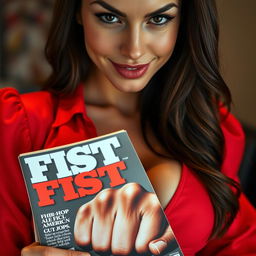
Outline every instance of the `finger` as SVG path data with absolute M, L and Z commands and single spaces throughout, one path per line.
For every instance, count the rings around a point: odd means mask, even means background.
M 76 218 L 74 228 L 74 238 L 76 243 L 79 247 L 84 248 L 89 247 L 91 244 L 91 237 L 93 218 L 91 205 L 89 202 L 81 207 L 80 208 L 76 216 Z
M 117 255 L 131 255 L 131 251 L 134 250 L 135 241 L 139 227 L 140 223 L 140 208 L 139 206 L 142 199 L 145 194 L 145 190 L 138 184 L 134 183 L 129 183 L 124 186 L 119 190 L 118 194 L 118 198 L 116 204 L 117 211 L 113 231 L 112 240 L 112 244 L 111 248 L 113 253 Z
M 24 247 L 21 251 L 21 256 L 30 256 L 31 254 L 31 248 L 32 250 L 34 246 L 35 247 L 39 245 L 39 243 L 37 242 L 35 242 L 33 243 L 28 246 Z
M 130 211 L 124 212 L 121 210 L 118 211 L 116 217 L 113 230 L 112 240 L 112 244 L 111 249 L 112 249 L 112 253 L 116 255 L 130 255 L 132 250 L 134 249 L 135 240 L 136 238 L 139 227 L 140 219 L 139 219 L 135 210 L 131 208 Z
M 169 245 L 170 247 L 171 242 L 176 240 L 175 239 L 174 234 L 170 226 L 169 225 L 166 229 L 166 230 L 162 236 L 157 239 L 150 242 L 149 245 L 150 252 L 154 254 L 155 255 L 160 255 Z
M 111 241 L 113 225 L 114 220 L 113 222 L 114 216 L 113 218 L 109 216 L 99 216 L 95 216 L 94 218 L 92 232 L 92 244 L 93 250 L 99 253 L 108 252 L 110 252 L 111 248 Z
M 115 210 L 113 207 L 115 191 L 112 189 L 106 189 L 99 194 L 98 193 L 97 199 L 94 203 L 93 212 L 94 215 L 92 231 L 92 244 L 93 250 L 99 253 L 106 253 L 111 251 L 111 244 L 113 225 L 115 217 Z
M 38 243 L 33 243 L 33 244 L 24 248 L 21 252 L 21 256 L 90 256 L 90 254 L 86 252 L 82 252 L 69 250 L 60 249 L 52 247 L 42 246 L 38 245 Z
M 158 201 L 156 201 L 156 203 L 151 205 L 151 207 L 145 211 L 144 215 L 142 217 L 140 225 L 135 244 L 135 248 L 138 253 L 147 253 L 149 248 L 148 247 L 149 242 L 157 238 L 163 233 L 166 228 L 168 224 Z

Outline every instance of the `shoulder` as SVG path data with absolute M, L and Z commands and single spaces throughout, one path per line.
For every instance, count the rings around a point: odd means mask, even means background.
M 9 137 L 9 139 L 22 138 L 26 139 L 26 144 L 30 145 L 29 150 L 33 149 L 32 138 L 43 138 L 46 131 L 53 119 L 54 113 L 54 107 L 56 99 L 51 93 L 45 91 L 33 92 L 24 94 L 20 94 L 16 89 L 12 88 L 4 88 L 0 90 L 0 118 L 2 134 Z M 33 140 L 33 145 L 38 140 Z
M 55 98 L 50 92 L 46 91 L 30 92 L 31 93 L 20 94 L 15 88 L 7 87 L 9 88 L 4 88 L 0 89 L 0 93 L 1 105 L 5 107 L 5 109 L 16 110 L 20 108 L 32 109 L 37 108 L 37 112 L 45 108 L 50 108 L 54 105 Z
M 1 89 L 0 90 L 0 97 L 1 111 L 2 115 L 9 113 L 9 110 L 18 110 L 21 106 L 21 104 L 19 94 L 17 90 L 13 88 L 3 88 Z
M 16 123 L 21 123 L 21 124 L 26 122 L 26 115 L 20 96 L 19 92 L 16 89 L 12 88 L 2 88 L 4 89 L 0 89 L 0 117 L 1 127 L 3 130 L 6 126 L 7 128 Z

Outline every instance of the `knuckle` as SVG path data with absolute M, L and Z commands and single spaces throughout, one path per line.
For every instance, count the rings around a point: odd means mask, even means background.
M 145 199 L 145 200 L 149 205 L 151 209 L 156 210 L 156 211 L 161 210 L 161 206 L 159 201 L 155 193 L 148 193 L 146 198 Z
M 114 203 L 115 199 L 115 190 L 111 189 L 112 188 L 108 188 L 102 191 L 97 195 L 97 199 L 94 202 L 94 203 L 93 207 L 97 209 L 97 212 L 101 212 L 99 213 L 104 214 L 110 213 Z
M 74 228 L 76 231 L 78 227 L 78 231 L 80 226 L 84 221 L 85 219 L 89 219 L 91 215 L 91 207 L 89 207 L 85 204 L 86 205 L 81 206 L 78 211 L 76 215 L 74 226 Z
M 105 202 L 112 199 L 114 194 L 114 190 L 111 188 L 107 188 L 105 189 L 98 194 L 96 198 L 96 201 L 101 204 L 102 203 L 106 204 L 105 203 Z
M 92 211 L 91 206 L 91 204 L 89 203 L 85 203 L 87 204 L 82 205 L 79 209 L 77 213 L 77 215 L 83 218 L 85 217 L 89 217 L 90 216 Z
M 130 200 L 134 199 L 141 195 L 145 190 L 142 188 L 140 184 L 134 183 L 130 183 L 126 184 L 126 185 L 122 187 L 121 192 L 120 190 L 123 199 Z
M 151 203 L 152 201 L 152 204 L 159 204 L 159 201 L 155 193 L 148 193 L 147 197 L 148 196 L 150 200 Z

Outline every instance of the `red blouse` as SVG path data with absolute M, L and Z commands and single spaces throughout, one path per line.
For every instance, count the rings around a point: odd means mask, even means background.
M 1 238 L 0 255 L 16 256 L 20 255 L 20 250 L 34 240 L 33 227 L 30 207 L 22 175 L 18 163 L 17 156 L 21 153 L 70 143 L 96 136 L 96 130 L 93 123 L 86 114 L 82 85 L 73 94 L 63 97 L 54 96 L 48 92 L 37 92 L 20 95 L 15 89 L 7 88 L 0 90 L 0 140 L 1 144 L 0 153 L 0 226 Z M 214 214 L 211 202 L 204 186 L 189 168 L 183 165 L 180 183 L 173 197 L 167 206 L 165 211 L 185 256 L 201 255 L 228 256 L 247 256 L 256 255 L 256 212 L 243 195 L 240 198 L 240 210 L 235 220 L 223 238 L 207 241 L 213 228 Z M 220 124 L 225 137 L 225 158 L 222 168 L 222 172 L 232 178 L 237 179 L 237 172 L 242 156 L 244 144 L 244 137 L 241 127 L 233 116 L 229 114 L 228 118 Z

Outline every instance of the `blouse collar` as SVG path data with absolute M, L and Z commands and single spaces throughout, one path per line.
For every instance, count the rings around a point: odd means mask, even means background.
M 85 119 L 89 120 L 88 115 L 87 117 L 85 106 L 83 94 L 83 84 L 79 84 L 75 90 L 74 92 L 64 96 L 60 96 L 58 99 L 58 106 L 56 116 L 56 118 L 52 126 L 54 127 L 58 127 L 68 122 L 72 119 L 74 115 L 78 114 L 82 114 L 84 119 Z

